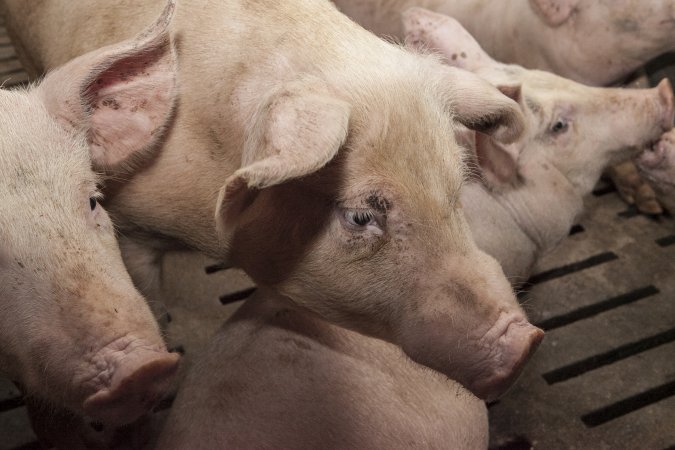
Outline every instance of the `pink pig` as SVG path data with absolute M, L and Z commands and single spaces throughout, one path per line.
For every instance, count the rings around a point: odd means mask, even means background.
M 0 91 L 0 331 L 0 366 L 4 375 L 18 382 L 32 403 L 38 403 L 47 411 L 63 409 L 114 425 L 129 423 L 148 410 L 169 391 L 179 355 L 168 353 L 155 320 L 145 300 L 134 287 L 122 261 L 113 225 L 102 205 L 98 186 L 103 180 L 97 172 L 114 165 L 127 164 L 148 150 L 162 131 L 150 115 L 141 113 L 133 120 L 124 120 L 119 112 L 101 107 L 110 91 L 144 104 L 158 117 L 170 116 L 175 98 L 175 57 L 166 28 L 171 16 L 169 9 L 160 21 L 133 40 L 88 53 L 47 75 L 42 82 L 26 90 Z M 98 145 L 114 138 L 121 144 L 114 150 Z

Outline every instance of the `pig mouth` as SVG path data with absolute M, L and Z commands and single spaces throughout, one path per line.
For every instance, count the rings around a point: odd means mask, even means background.
M 142 339 L 125 336 L 111 342 L 93 355 L 89 361 L 88 376 L 75 382 L 88 394 L 81 406 L 85 413 L 106 423 L 117 425 L 122 425 L 132 422 L 155 406 L 171 389 L 174 376 L 178 367 L 179 355 L 172 353 L 168 353 L 163 345 L 151 344 Z

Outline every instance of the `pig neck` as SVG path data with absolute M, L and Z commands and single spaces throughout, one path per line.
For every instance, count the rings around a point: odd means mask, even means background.
M 522 180 L 518 186 L 492 190 L 486 188 L 482 182 L 472 182 L 462 191 L 462 202 L 465 207 L 467 219 L 477 244 L 482 250 L 496 258 L 500 263 L 508 279 L 515 285 L 525 281 L 530 275 L 537 260 L 557 245 L 568 233 L 570 228 L 582 210 L 583 203 L 582 198 L 568 180 L 552 166 L 545 163 L 521 167 Z

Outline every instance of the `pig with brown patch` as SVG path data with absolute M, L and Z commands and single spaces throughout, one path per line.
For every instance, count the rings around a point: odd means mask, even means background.
M 497 262 L 475 246 L 458 200 L 464 180 L 463 153 L 454 136 L 459 124 L 482 130 L 501 141 L 511 141 L 522 131 L 523 119 L 517 104 L 475 75 L 441 65 L 434 56 L 422 56 L 385 42 L 350 21 L 329 2 L 310 0 L 219 1 L 184 0 L 179 4 L 171 32 L 178 42 L 180 102 L 162 147 L 132 178 L 121 184 L 110 183 L 106 191 L 107 204 L 124 237 L 121 248 L 135 283 L 157 299 L 161 255 L 169 248 L 189 247 L 243 269 L 256 281 L 330 321 L 397 344 L 415 361 L 443 372 L 483 398 L 495 398 L 511 384 L 544 334 L 528 322 Z M 38 3 L 5 1 L 8 25 L 24 53 L 38 70 L 52 67 L 88 49 L 130 35 L 165 6 L 163 1 L 123 2 L 58 0 Z M 112 115 L 133 117 L 147 109 L 142 102 L 110 92 L 97 104 Z M 98 144 L 116 153 L 117 139 L 101 139 Z
M 100 204 L 100 170 L 135 157 L 153 145 L 153 136 L 147 133 L 138 134 L 139 139 L 127 141 L 124 156 L 96 144 L 107 139 L 111 131 L 131 135 L 144 124 L 141 119 L 133 122 L 119 120 L 114 114 L 96 105 L 109 91 L 153 104 L 159 100 L 158 116 L 169 117 L 173 106 L 175 81 L 175 57 L 164 19 L 135 39 L 89 53 L 48 74 L 40 83 L 25 90 L 0 90 L 0 319 L 0 368 L 3 374 L 16 382 L 26 395 L 35 422 L 49 427 L 57 411 L 68 411 L 66 415 L 87 416 L 113 426 L 132 422 L 155 405 L 168 391 L 177 367 L 178 355 L 167 352 L 157 324 L 144 298 L 135 288 L 124 266 L 111 219 Z M 121 74 L 132 64 L 144 66 L 148 77 L 135 81 L 122 78 Z M 68 436 L 67 447 L 76 448 L 76 436 Z M 38 426 L 36 431 L 43 436 L 51 432 Z
M 363 449 L 434 448 L 486 449 L 488 444 L 488 423 L 486 405 L 456 382 L 411 361 L 394 345 L 330 324 L 314 314 L 271 292 L 258 291 L 221 328 L 192 367 L 181 386 L 156 448 L 165 450 L 234 448 L 285 449 L 344 448 Z
M 669 81 L 663 80 L 655 89 L 629 89 L 589 87 L 543 71 L 528 70 L 518 66 L 498 63 L 485 53 L 475 40 L 455 19 L 420 8 L 412 8 L 403 14 L 403 24 L 409 45 L 431 48 L 440 52 L 448 64 L 474 72 L 505 91 L 510 87 L 512 97 L 519 102 L 526 119 L 526 131 L 515 143 L 504 145 L 480 133 L 470 132 L 465 144 L 476 154 L 482 180 L 465 184 L 461 197 L 471 229 L 479 247 L 499 260 L 507 276 L 516 284 L 525 280 L 538 259 L 553 248 L 565 237 L 582 210 L 584 196 L 590 193 L 605 167 L 616 161 L 630 157 L 636 149 L 659 139 L 662 132 L 672 129 L 673 94 Z

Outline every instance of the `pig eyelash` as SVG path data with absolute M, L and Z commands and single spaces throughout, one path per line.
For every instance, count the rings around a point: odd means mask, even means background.
M 374 221 L 374 213 L 370 211 L 366 210 L 345 210 L 345 219 L 351 224 L 355 225 L 359 227 L 364 227 L 368 225 Z
M 377 234 L 382 234 L 382 229 L 375 211 L 368 209 L 343 209 L 340 214 L 341 221 L 346 228 L 355 231 L 364 231 L 368 230 L 377 232 Z

